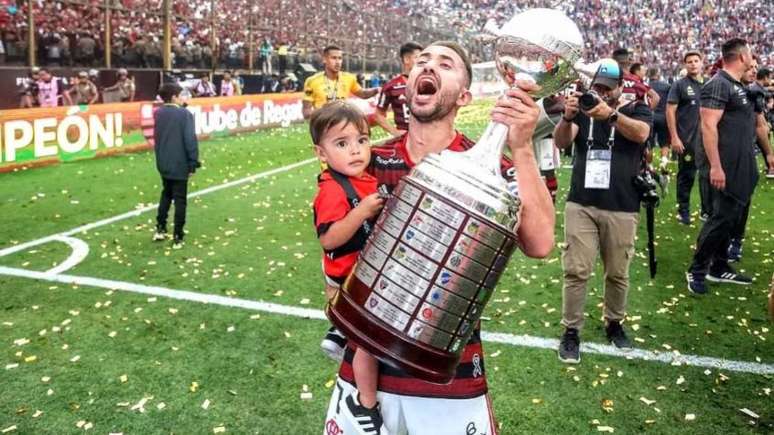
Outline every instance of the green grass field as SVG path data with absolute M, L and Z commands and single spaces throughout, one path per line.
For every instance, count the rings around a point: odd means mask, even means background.
M 78 285 L 0 273 L 0 433 L 60 434 L 81 432 L 139 434 L 173 433 L 320 434 L 337 366 L 320 353 L 319 344 L 327 325 L 324 321 L 134 293 L 92 285 Z M 569 368 L 558 361 L 553 350 L 498 343 L 485 343 L 490 389 L 502 434 L 540 433 L 557 434 L 594 433 L 612 428 L 617 433 L 698 434 L 771 433 L 774 429 L 774 334 L 766 312 L 768 281 L 774 272 L 774 183 L 762 179 L 755 195 L 741 269 L 755 277 L 754 286 L 712 285 L 711 294 L 699 299 L 688 294 L 683 277 L 699 227 L 678 225 L 674 217 L 674 181 L 657 214 L 659 275 L 649 280 L 643 217 L 632 276 L 626 327 L 640 349 L 660 354 L 701 356 L 743 362 L 738 371 L 584 353 L 582 365 Z M 172 251 L 171 244 L 150 242 L 156 212 L 151 211 L 72 235 L 89 245 L 88 256 L 65 274 L 313 309 L 324 307 L 319 247 L 312 225 L 311 206 L 319 167 L 314 162 L 200 196 L 189 201 L 186 246 Z M 59 233 L 156 203 L 161 185 L 149 152 L 0 175 L 4 192 L 0 204 L 0 249 Z M 515 256 L 484 314 L 483 330 L 551 339 L 560 336 L 562 272 L 558 248 L 544 261 Z M 313 158 L 305 125 L 233 137 L 221 137 L 200 144 L 205 167 L 190 181 L 190 193 Z M 57 266 L 71 254 L 69 245 L 50 241 L 0 258 L 0 266 L 42 272 Z M 601 267 L 590 282 L 584 343 L 604 343 L 601 316 L 602 284 Z M 476 138 L 486 124 L 487 103 L 466 109 L 458 119 L 459 129 Z M 556 242 L 562 242 L 562 213 L 570 171 L 561 169 Z M 742 408 L 757 413 L 758 419 L 742 413 Z M 308 389 L 312 399 L 300 398 Z

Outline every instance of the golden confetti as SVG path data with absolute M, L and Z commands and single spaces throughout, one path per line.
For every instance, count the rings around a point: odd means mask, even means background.
M 602 409 L 606 412 L 613 412 L 613 407 L 614 403 L 613 400 L 607 399 L 603 399 L 601 405 Z
M 325 388 L 329 388 L 328 389 L 332 388 L 335 383 L 335 381 L 331 379 L 332 380 L 328 380 L 325 384 Z
M 156 406 L 158 410 L 162 410 L 165 409 L 166 405 L 164 402 L 161 402 L 156 405 Z
M 46 383 L 48 383 L 49 382 L 51 378 L 48 376 L 44 376 L 41 378 L 41 382 Z
M 126 374 L 124 374 L 120 376 L 119 379 L 121 383 L 126 383 L 128 380 L 128 378 Z
M 227 328 L 227 332 L 231 332 L 235 331 L 235 327 L 234 326 L 230 326 Z
M 117 334 L 117 332 L 116 331 L 112 331 L 107 335 L 111 338 L 114 338 Z
M 79 361 L 81 357 L 78 355 L 75 356 L 70 359 L 70 362 L 75 362 Z
M 199 384 L 195 381 L 193 381 L 190 386 L 189 389 L 191 392 L 195 392 L 198 390 L 199 386 Z
M 16 430 L 17 428 L 17 426 L 15 425 L 11 425 L 13 426 L 10 426 L 1 430 L 0 429 L 0 433 L 8 433 Z
M 36 410 L 36 411 L 32 416 L 32 418 L 37 418 L 43 414 L 44 412 L 40 410 Z
M 223 426 L 219 426 L 214 428 L 213 429 L 213 433 L 218 434 L 218 433 L 222 433 L 226 432 L 226 428 Z
M 597 426 L 597 431 L 600 432 L 614 433 L 615 429 L 613 427 L 607 426 Z
M 206 410 L 208 409 L 210 405 L 210 401 L 209 399 L 205 399 L 201 406 L 202 409 Z
M 37 360 L 37 356 L 33 355 L 27 357 L 23 360 L 28 363 L 30 362 L 33 362 Z
M 694 421 L 696 418 L 695 414 L 686 414 L 685 417 L 685 421 Z
M 649 406 L 655 403 L 657 402 L 655 400 L 651 400 L 644 397 L 640 397 L 639 400 L 645 404 Z

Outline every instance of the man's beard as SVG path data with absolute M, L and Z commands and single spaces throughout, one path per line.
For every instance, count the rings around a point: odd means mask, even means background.
M 439 93 L 437 103 L 429 113 L 415 113 L 412 106 L 413 94 L 409 99 L 409 108 L 411 111 L 411 116 L 418 121 L 422 123 L 427 123 L 441 119 L 447 116 L 453 109 L 454 105 L 450 103 L 447 103 L 447 99 L 445 95 Z

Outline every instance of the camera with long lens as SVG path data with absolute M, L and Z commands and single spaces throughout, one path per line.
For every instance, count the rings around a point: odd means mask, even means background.
M 597 92 L 590 90 L 583 93 L 579 98 L 579 105 L 582 110 L 587 111 L 591 110 L 598 105 L 601 101 L 601 99 Z
M 658 207 L 660 198 L 658 192 L 658 183 L 651 170 L 645 170 L 634 177 L 633 182 L 640 199 L 647 206 Z

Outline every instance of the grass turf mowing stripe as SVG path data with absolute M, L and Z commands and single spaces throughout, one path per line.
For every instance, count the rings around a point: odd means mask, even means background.
M 5 275 L 68 284 L 72 284 L 158 296 L 181 300 L 248 309 L 278 314 L 322 320 L 327 319 L 322 311 L 279 304 L 228 297 L 133 283 L 90 277 L 45 273 L 0 266 L 0 275 Z M 762 375 L 774 375 L 774 364 L 756 363 L 693 355 L 669 353 L 659 353 L 638 349 L 623 351 L 609 345 L 594 343 L 582 343 L 582 351 L 588 353 L 680 365 L 718 369 Z M 504 333 L 482 332 L 482 340 L 516 346 L 556 350 L 559 340 L 525 335 L 518 336 Z
M 81 233 L 119 221 L 138 216 L 149 211 L 157 209 L 158 205 L 147 206 L 118 215 L 80 226 L 70 230 L 27 242 L 16 245 L 0 250 L 0 257 L 6 256 L 18 252 L 23 251 L 32 247 L 53 241 L 57 241 L 62 236 L 66 237 Z M 256 180 L 294 169 L 319 160 L 316 158 L 311 158 L 305 160 L 281 167 L 273 169 L 229 182 L 209 187 L 189 194 L 187 198 L 192 198 L 204 195 L 239 185 L 250 183 Z

